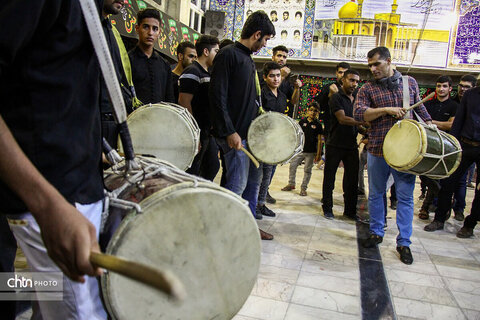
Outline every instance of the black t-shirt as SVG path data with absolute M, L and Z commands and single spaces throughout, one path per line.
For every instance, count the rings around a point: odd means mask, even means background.
M 290 101 L 292 98 L 294 90 L 295 89 L 292 83 L 291 84 L 288 78 L 285 78 L 281 83 L 278 89 L 283 93 L 285 94 L 286 98 Z M 259 82 L 261 86 L 261 87 L 266 86 L 266 83 L 263 77 L 263 70 L 259 70 L 261 71 L 258 71 Z
M 174 95 L 174 102 L 177 103 L 178 103 L 179 93 L 179 78 L 180 76 L 172 72 L 171 75 L 172 79 L 172 83 Z
M 208 96 L 210 81 L 210 74 L 196 61 L 195 61 L 185 69 L 179 79 L 180 84 L 179 89 L 179 93 L 188 93 L 194 95 L 191 103 L 193 115 L 200 128 L 204 133 L 208 134 L 211 127 L 211 123 L 209 115 L 209 96 Z
M 272 111 L 282 113 L 285 111 L 287 104 L 287 98 L 284 93 L 277 89 L 277 96 L 275 96 L 270 88 L 265 84 L 262 88 L 261 96 L 263 109 L 266 111 Z
M 331 123 L 331 119 L 335 116 L 331 113 L 329 105 L 329 98 L 328 96 L 330 91 L 329 88 L 333 83 L 329 83 L 322 86 L 320 93 L 313 99 L 318 102 L 320 106 L 320 110 L 319 119 L 323 121 L 325 129 L 325 134 L 328 135 L 330 131 Z M 338 82 L 334 82 L 337 86 L 340 92 L 341 87 L 341 83 L 337 81 Z
M 50 0 L 28 1 L 8 0 L 2 2 L 1 19 L 5 24 L 0 35 L 0 89 L 2 99 L 0 113 L 23 151 L 40 173 L 71 203 L 87 204 L 95 202 L 103 198 L 103 184 L 101 162 L 101 128 L 99 104 L 100 70 L 78 1 Z M 28 211 L 25 205 L 5 184 L 0 182 L 0 212 L 12 214 Z M 98 9 L 103 6 L 103 1 L 97 0 Z M 22 28 L 17 26 L 22 20 Z
M 300 119 L 299 124 L 302 129 L 304 133 L 305 138 L 305 142 L 303 152 L 310 153 L 316 153 L 318 144 L 318 135 L 323 134 L 321 123 L 316 119 L 310 122 L 305 118 L 301 120 Z
M 455 116 L 456 111 L 458 107 L 458 103 L 450 98 L 442 102 L 437 99 L 433 99 L 426 102 L 424 104 L 433 121 L 434 120 L 439 121 L 448 121 L 450 118 Z
M 170 102 L 174 102 L 174 97 L 170 65 L 161 57 L 159 53 L 154 50 L 150 58 L 145 55 L 138 46 L 137 46 L 128 53 L 130 59 L 132 71 L 132 79 L 138 99 L 144 104 L 153 103 L 158 103 L 162 101 Z
M 331 145 L 339 148 L 350 149 L 356 149 L 357 147 L 356 136 L 357 138 L 357 131 L 356 126 L 344 125 L 340 124 L 338 120 L 335 115 L 335 111 L 344 110 L 345 116 L 353 118 L 353 103 L 350 99 L 344 92 L 341 88 L 338 92 L 331 96 L 329 103 L 330 107 L 331 117 L 331 123 L 330 130 L 327 141 L 326 145 Z

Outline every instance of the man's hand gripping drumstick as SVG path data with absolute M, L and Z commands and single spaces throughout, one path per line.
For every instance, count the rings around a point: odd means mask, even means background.
M 259 163 L 257 159 L 247 150 L 245 148 L 242 143 L 241 137 L 236 132 L 232 134 L 228 136 L 227 136 L 226 140 L 228 144 L 228 146 L 237 150 L 240 150 L 244 152 L 250 159 L 254 164 L 256 168 L 259 168 Z

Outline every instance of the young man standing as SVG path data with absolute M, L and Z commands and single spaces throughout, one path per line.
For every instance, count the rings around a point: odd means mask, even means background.
M 192 64 L 197 58 L 197 54 L 195 46 L 192 42 L 188 41 L 184 41 L 179 43 L 177 47 L 177 57 L 178 63 L 172 71 L 172 79 L 174 94 L 175 103 L 178 103 L 179 93 L 179 78 L 185 68 Z
M 454 100 L 458 103 L 460 103 L 463 96 L 465 92 L 472 88 L 476 86 L 476 82 L 477 80 L 475 76 L 471 75 L 466 75 L 462 76 L 459 83 L 457 87 L 457 94 Z
M 289 182 L 285 187 L 280 190 L 285 191 L 290 191 L 295 189 L 295 180 L 297 167 L 305 160 L 303 180 L 301 186 L 300 196 L 307 196 L 307 189 L 311 176 L 313 164 L 319 161 L 321 156 L 321 152 L 319 143 L 323 132 L 321 124 L 318 120 L 319 108 L 317 101 L 313 101 L 307 110 L 307 117 L 298 122 L 304 133 L 305 140 L 303 152 L 295 157 L 290 163 L 289 172 Z
M 326 142 L 326 154 L 323 185 L 323 202 L 322 206 L 324 215 L 327 219 L 335 218 L 332 211 L 333 203 L 332 195 L 335 184 L 335 180 L 337 169 L 341 161 L 343 161 L 344 167 L 343 187 L 344 195 L 344 216 L 356 220 L 357 191 L 358 187 L 358 172 L 359 160 L 357 143 L 356 138 L 358 133 L 356 126 L 363 124 L 353 118 L 353 104 L 355 99 L 353 93 L 357 89 L 360 78 L 359 73 L 355 70 L 350 69 L 346 71 L 341 79 L 341 87 L 339 91 L 331 96 L 329 104 L 332 117 L 330 133 Z
M 213 181 L 219 169 L 218 150 L 215 140 L 211 135 L 211 122 L 209 114 L 209 98 L 208 94 L 210 81 L 210 76 L 208 69 L 212 66 L 214 58 L 219 50 L 219 42 L 218 38 L 208 35 L 202 35 L 197 41 L 195 45 L 197 52 L 198 60 L 194 62 L 185 69 L 179 79 L 180 85 L 179 104 L 189 110 L 193 115 L 201 130 L 200 137 L 201 149 L 194 159 L 192 165 L 187 172 Z
M 453 123 L 458 104 L 454 100 L 449 97 L 452 90 L 452 79 L 448 76 L 439 76 L 436 81 L 436 96 L 434 99 L 427 101 L 424 105 L 431 117 L 433 122 L 439 130 L 449 132 Z M 419 219 L 427 220 L 429 216 L 429 208 L 432 203 L 433 205 L 434 198 L 437 197 L 440 186 L 439 181 L 425 176 L 420 176 L 421 181 L 427 186 L 427 192 L 419 213 Z M 459 219 L 461 215 L 463 221 L 463 212 L 465 205 L 465 193 L 463 196 L 463 207 L 462 209 L 461 198 L 456 203 L 461 209 L 455 210 L 455 216 Z M 466 187 L 464 184 L 463 188 L 466 192 Z
M 415 185 L 415 175 L 397 171 L 388 166 L 383 156 L 382 146 L 387 132 L 397 121 L 405 116 L 406 112 L 403 106 L 403 79 L 401 74 L 392 67 L 390 53 L 387 47 L 378 47 L 369 51 L 367 55 L 369 68 L 375 80 L 367 83 L 359 89 L 354 106 L 354 118 L 358 121 L 368 121 L 371 125 L 369 134 L 368 155 L 368 166 L 369 188 L 368 203 L 370 218 L 370 236 L 362 245 L 367 248 L 373 247 L 383 241 L 386 209 L 385 203 L 387 179 L 392 173 L 396 189 L 398 202 L 397 211 L 397 225 L 399 232 L 397 239 L 397 250 L 403 263 L 408 264 L 414 263 L 410 248 L 414 205 L 413 200 L 413 193 Z M 411 105 L 419 101 L 419 90 L 416 80 L 411 77 L 407 77 Z M 431 124 L 431 119 L 423 104 L 414 109 L 417 113 L 427 124 Z
M 137 18 L 137 22 L 135 29 L 138 35 L 139 39 L 137 46 L 129 52 L 130 63 L 131 61 L 133 83 L 139 100 L 146 104 L 151 103 L 158 103 L 162 101 L 170 102 L 174 102 L 174 98 L 170 65 L 155 51 L 154 46 L 158 39 L 160 32 L 159 28 L 160 24 L 160 15 L 158 10 L 149 8 L 138 11 Z
M 262 11 L 258 11 L 251 14 L 246 21 L 243 27 L 240 40 L 233 45 L 227 46 L 220 50 L 214 61 L 211 75 L 210 90 L 210 108 L 213 121 L 213 127 L 217 142 L 223 154 L 224 167 L 226 171 L 224 175 L 225 180 L 224 187 L 241 196 L 248 201 L 252 214 L 255 215 L 259 184 L 259 171 L 240 149 L 246 146 L 246 139 L 248 128 L 258 113 L 256 83 L 255 79 L 256 75 L 255 65 L 251 57 L 252 53 L 260 50 L 275 33 L 275 29 L 267 14 Z M 273 236 L 260 230 L 262 239 L 271 240 Z
M 263 71 L 263 78 L 265 82 L 261 90 L 262 107 L 266 111 L 284 113 L 287 103 L 287 98 L 285 94 L 278 89 L 282 80 L 281 79 L 281 66 L 274 62 L 268 62 L 264 64 Z M 256 211 L 256 218 L 261 219 L 263 215 L 267 216 L 274 217 L 275 213 L 266 206 L 267 196 L 268 189 L 276 166 L 263 163 L 262 162 L 261 167 L 262 176 Z

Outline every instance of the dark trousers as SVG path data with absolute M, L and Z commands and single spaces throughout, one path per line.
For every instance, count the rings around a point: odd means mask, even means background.
M 428 213 L 428 210 L 429 206 L 433 204 L 435 198 L 437 198 L 439 192 L 440 186 L 439 180 L 428 178 L 430 177 L 424 176 L 420 176 L 420 179 L 423 184 L 427 187 L 426 195 L 424 200 L 422 204 L 422 209 L 426 210 Z
M 111 120 L 104 119 L 102 114 L 102 135 L 107 141 L 112 148 L 116 150 L 117 148 L 119 131 L 118 131 L 116 122 L 113 119 Z
M 327 145 L 326 148 L 326 155 L 324 171 L 323 190 L 323 210 L 331 212 L 332 211 L 333 203 L 332 195 L 334 188 L 337 169 L 341 161 L 343 161 L 344 167 L 343 185 L 344 199 L 344 215 L 356 216 L 356 212 L 358 181 L 359 155 L 357 149 L 345 149 Z
M 212 181 L 215 177 L 219 170 L 220 165 L 218 157 L 218 147 L 215 140 L 212 136 L 208 136 L 201 139 L 201 148 L 199 152 L 194 159 L 191 167 L 187 171 L 187 173 L 193 174 Z
M 480 146 L 475 147 L 465 143 L 461 143 L 462 149 L 462 158 L 459 166 L 455 172 L 449 177 L 440 181 L 441 187 L 438 196 L 438 202 L 437 209 L 435 213 L 435 220 L 442 222 L 445 221 L 447 214 L 450 211 L 452 203 L 452 196 L 458 183 L 465 175 L 472 163 L 476 163 L 477 167 L 478 168 L 480 164 Z M 477 222 L 480 218 L 480 196 L 479 191 L 475 188 L 475 194 L 470 215 L 465 219 L 464 226 L 470 228 L 474 228 Z M 477 170 L 477 183 L 478 181 L 478 169 Z

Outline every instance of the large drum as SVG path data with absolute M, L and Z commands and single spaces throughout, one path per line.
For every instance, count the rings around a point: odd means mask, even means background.
M 461 146 L 456 138 L 436 128 L 433 128 L 413 120 L 406 119 L 398 122 L 389 130 L 385 138 L 383 146 L 383 154 L 386 162 L 393 168 L 399 171 L 427 176 L 434 179 L 439 179 L 447 177 L 453 173 L 457 168 L 461 159 Z
M 137 154 L 157 157 L 160 159 L 165 160 L 183 170 L 189 168 L 194 158 L 198 151 L 200 130 L 193 116 L 184 108 L 172 103 L 159 103 L 153 104 L 145 105 L 137 109 L 128 116 L 127 122 L 131 136 L 134 149 Z M 123 151 L 120 139 L 119 140 L 119 151 Z
M 113 170 L 106 172 L 105 183 L 110 190 L 110 215 L 124 217 L 107 247 L 107 253 L 156 267 L 173 271 L 183 283 L 187 292 L 187 299 L 180 303 L 171 300 L 164 294 L 150 287 L 113 273 L 106 273 L 102 278 L 102 287 L 108 312 L 115 319 L 189 319 L 231 319 L 243 305 L 255 284 L 260 262 L 260 237 L 257 225 L 245 201 L 233 193 L 210 182 L 188 174 L 161 160 L 137 157 L 144 169 L 128 179 Z M 128 201 L 139 210 L 127 209 Z
M 254 119 L 248 130 L 247 136 L 248 146 L 253 155 L 259 160 L 264 163 L 273 164 L 287 163 L 295 156 L 302 152 L 304 144 L 304 134 L 301 128 L 295 120 L 287 116 L 277 112 L 267 112 Z

